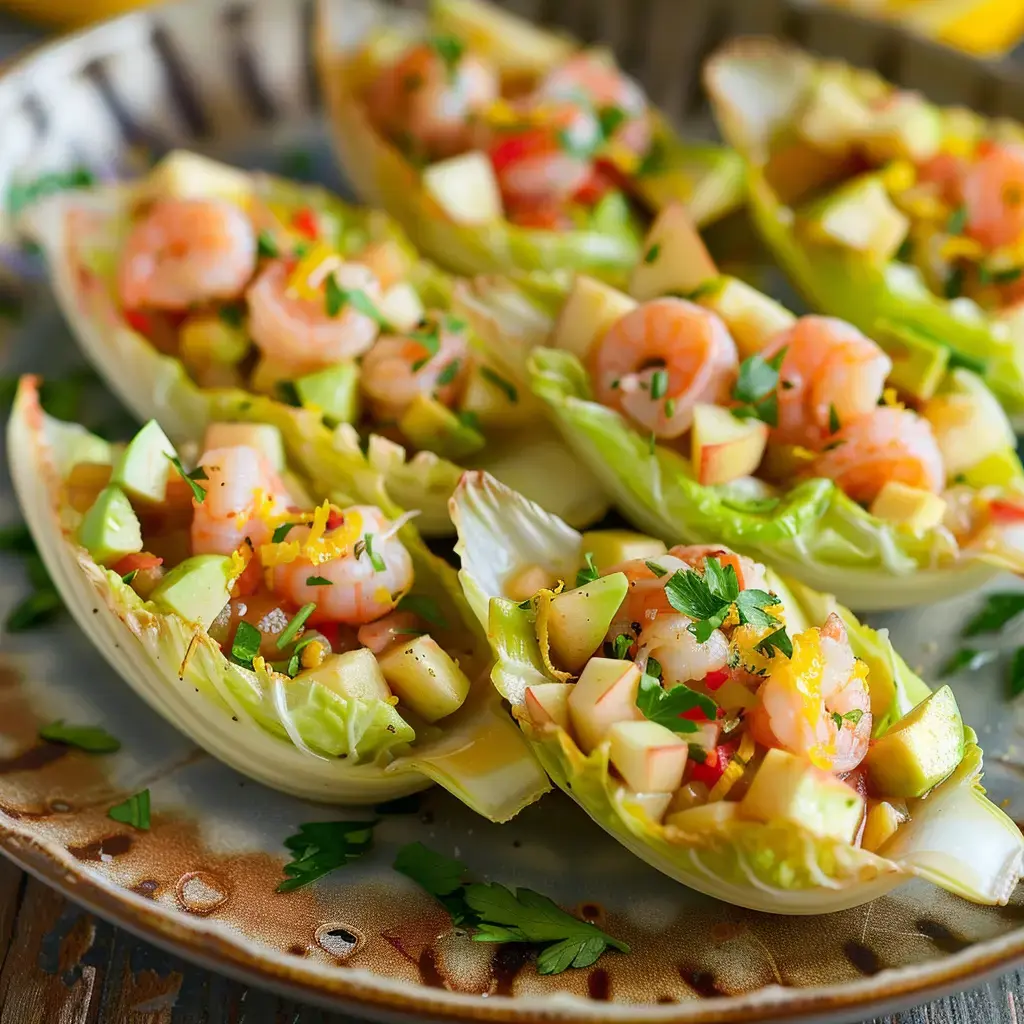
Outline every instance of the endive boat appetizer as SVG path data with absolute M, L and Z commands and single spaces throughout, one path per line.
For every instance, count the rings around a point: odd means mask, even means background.
M 459 286 L 456 303 L 512 378 L 532 380 L 533 391 L 547 403 L 567 442 L 604 483 L 620 510 L 636 525 L 671 543 L 725 543 L 859 609 L 892 608 L 933 601 L 978 585 L 1001 569 L 1024 570 L 1024 476 L 1007 416 L 979 377 L 966 369 L 935 367 L 932 347 L 907 348 L 911 358 L 898 364 L 874 341 L 845 321 L 813 316 L 797 318 L 776 302 L 736 279 L 721 276 L 681 207 L 670 207 L 658 217 L 630 282 L 633 297 L 581 274 L 567 290 L 561 279 L 482 277 Z M 928 376 L 927 398 L 920 398 L 921 375 Z
M 747 159 L 752 213 L 766 242 L 808 300 L 826 313 L 845 318 L 873 336 L 898 361 L 908 346 L 930 345 L 943 366 L 966 366 L 982 376 L 1016 422 L 1024 422 L 1024 281 L 1024 127 L 1008 122 L 987 120 L 965 109 L 936 107 L 916 93 L 898 89 L 873 73 L 818 59 L 774 41 L 760 39 L 731 42 L 709 62 L 704 77 L 722 133 Z
M 260 399 L 264 418 L 298 431 L 313 492 L 331 475 L 330 462 L 362 450 L 397 504 L 420 511 L 419 527 L 425 534 L 450 533 L 446 502 L 465 464 L 484 467 L 581 526 L 600 518 L 607 505 L 597 484 L 544 423 L 540 402 L 502 377 L 478 352 L 466 324 L 449 310 L 451 279 L 421 258 L 385 214 L 350 206 L 320 188 L 238 170 L 187 152 L 171 153 L 143 180 L 54 195 L 26 212 L 24 226 L 45 251 L 58 299 L 88 358 L 138 420 L 157 418 L 174 442 L 201 440 L 206 424 L 224 409 Z
M 981 784 L 982 753 L 948 686 L 932 693 L 895 653 L 885 634 L 872 631 L 833 601 L 717 544 L 671 548 L 642 535 L 598 531 L 583 535 L 483 473 L 466 473 L 452 500 L 465 594 L 487 631 L 497 662 L 492 675 L 554 782 L 632 852 L 681 883 L 732 903 L 774 913 L 811 914 L 856 907 L 916 875 L 976 903 L 1005 904 L 1022 873 L 1024 839 L 1014 822 L 985 797 Z
M 607 51 L 585 49 L 478 0 L 435 0 L 427 19 L 399 20 L 392 8 L 344 0 L 320 0 L 319 53 L 321 79 L 342 162 L 361 197 L 393 214 L 424 253 L 461 274 L 494 270 L 579 268 L 612 280 L 621 278 L 636 258 L 645 218 L 671 200 L 685 201 L 697 222 L 707 223 L 734 208 L 742 197 L 742 168 L 736 154 L 715 145 L 683 143 L 648 101 L 639 85 L 620 71 Z M 354 24 L 362 43 L 353 49 Z
M 463 599 L 454 571 L 427 551 L 404 515 L 363 499 L 358 464 L 353 462 L 347 490 L 316 506 L 284 461 L 281 435 L 268 424 L 212 423 L 197 463 L 187 470 L 162 430 L 150 420 L 126 446 L 116 446 L 42 412 L 34 378 L 21 383 L 7 432 L 14 484 L 36 545 L 66 605 L 103 655 L 142 698 L 209 753 L 265 784 L 311 799 L 342 803 L 371 803 L 404 795 L 438 782 L 486 817 L 503 821 L 547 790 L 547 781 L 487 680 L 488 648 Z

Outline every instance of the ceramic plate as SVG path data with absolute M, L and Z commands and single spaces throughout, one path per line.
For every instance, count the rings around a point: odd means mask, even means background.
M 306 804 L 251 783 L 193 747 L 135 697 L 65 616 L 34 632 L 3 636 L 0 660 L 0 847 L 19 864 L 108 918 L 207 966 L 371 1016 L 434 1019 L 735 1022 L 858 1020 L 884 1006 L 921 1001 L 1024 957 L 1024 892 L 1005 908 L 976 908 L 923 884 L 911 884 L 867 907 L 822 918 L 781 918 L 744 911 L 689 892 L 634 859 L 563 798 L 552 796 L 504 827 L 487 824 L 438 791 L 378 808 L 377 847 L 371 856 L 311 887 L 284 896 L 274 893 L 286 857 L 282 842 L 303 822 L 367 814 Z M 84 164 L 103 174 L 131 169 L 141 153 L 183 143 L 246 164 L 341 184 L 322 136 L 310 39 L 314 8 L 291 0 L 206 1 L 133 15 L 37 52 L 0 81 L 0 187 Z M 771 30 L 876 66 L 943 99 L 958 99 L 995 111 L 1024 114 L 1024 90 L 1004 73 L 834 12 L 767 0 L 645 0 L 520 2 L 521 14 L 555 14 L 582 36 L 609 38 L 659 102 L 703 131 L 707 125 L 694 80 L 701 56 L 734 31 Z M 515 946 L 491 949 L 451 930 L 440 908 L 389 868 L 397 847 L 414 839 L 462 858 L 479 877 L 536 889 L 598 920 L 633 947 L 631 955 L 606 954 L 594 968 L 542 979 Z M 19 274 L 8 273 L 0 309 L 14 296 L 23 306 L 21 318 L 0 320 L 4 371 L 63 375 L 78 366 L 75 350 L 33 262 L 6 255 Z M 993 797 L 1024 818 L 1020 714 L 1004 700 L 1003 666 L 953 680 L 965 716 L 980 732 L 988 754 L 988 780 Z M 978 596 L 880 619 L 911 663 L 931 680 L 957 644 L 959 627 L 980 601 Z M 39 725 L 57 718 L 101 724 L 124 743 L 121 753 L 101 759 L 37 740 Z M 106 818 L 109 806 L 148 786 L 152 795 L 152 830 L 139 833 Z M 29 590 L 17 558 L 0 557 L 0 618 Z M 118 415 L 108 396 L 87 395 L 93 423 Z M 5 483 L 0 522 L 14 522 L 19 512 Z M 352 8 L 355 27 L 371 0 L 335 0 Z

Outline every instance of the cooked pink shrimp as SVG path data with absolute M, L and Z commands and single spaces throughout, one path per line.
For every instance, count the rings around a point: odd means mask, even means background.
M 257 256 L 256 234 L 248 217 L 239 207 L 219 199 L 164 199 L 155 203 L 130 232 L 121 254 L 117 282 L 118 292 L 124 307 L 131 309 L 146 307 L 181 311 L 199 303 L 234 299 L 240 295 L 255 271 Z
M 843 621 L 833 612 L 820 629 L 812 628 L 793 636 L 793 658 L 773 658 L 767 680 L 760 691 L 761 703 L 752 717 L 751 725 L 759 742 L 766 746 L 775 746 L 806 757 L 818 767 L 836 773 L 851 771 L 862 761 L 868 750 L 872 727 L 870 697 L 866 682 L 867 666 L 854 657 Z
M 595 344 L 588 359 L 597 401 L 623 412 L 643 428 L 662 438 L 676 438 L 686 431 L 692 423 L 694 405 L 701 402 L 719 403 L 727 399 L 737 371 L 738 355 L 734 341 L 717 315 L 679 298 L 663 298 L 644 303 L 617 321 Z
M 369 649 L 376 655 L 382 654 L 390 647 L 396 644 L 408 642 L 418 633 L 422 632 L 422 623 L 418 616 L 411 612 L 395 611 L 373 622 L 359 627 L 357 638 L 360 644 Z
M 271 529 L 267 521 L 269 516 L 286 510 L 290 499 L 284 486 L 261 452 L 254 448 L 242 445 L 208 450 L 201 456 L 199 463 L 207 477 L 197 482 L 206 491 L 202 502 L 193 499 L 194 510 L 191 529 L 192 549 L 195 554 L 211 553 L 229 555 L 249 539 L 255 549 L 270 538 Z
M 1024 147 L 1018 145 L 987 143 L 979 147 L 979 156 L 966 170 L 961 186 L 964 203 L 967 211 L 967 233 L 987 248 L 992 249 L 1017 242 L 1024 233 Z
M 374 413 L 382 420 L 398 418 L 419 394 L 429 395 L 449 406 L 455 401 L 468 366 L 468 342 L 463 323 L 448 316 L 433 313 L 416 334 L 403 336 L 391 335 L 380 337 L 361 362 L 360 385 Z
M 634 559 L 611 567 L 601 574 L 606 575 L 621 572 L 626 575 L 629 585 L 626 596 L 608 628 L 606 639 L 613 642 L 620 634 L 635 638 L 662 613 L 676 614 L 669 603 L 665 591 L 665 584 L 676 570 L 688 568 L 687 563 L 669 553 L 653 559 Z M 650 566 L 657 565 L 662 572 L 659 576 Z
M 584 103 L 598 111 L 618 111 L 622 119 L 612 134 L 613 141 L 636 153 L 643 153 L 649 148 L 652 128 L 646 96 L 640 85 L 622 72 L 599 53 L 589 52 L 576 55 L 549 73 L 540 85 L 536 94 L 539 99 Z
M 288 282 L 289 268 L 285 261 L 273 261 L 267 265 L 246 293 L 249 306 L 248 328 L 254 342 L 265 356 L 299 374 L 355 358 L 368 350 L 379 334 L 378 321 L 350 304 L 344 304 L 335 317 L 328 314 L 324 297 L 319 295 L 314 299 L 291 293 Z M 361 264 L 343 263 L 332 271 L 335 281 L 344 289 L 362 292 L 374 305 L 380 300 L 380 288 L 374 273 Z
M 304 554 L 293 561 L 274 566 L 272 590 L 298 606 L 314 602 L 316 609 L 309 619 L 310 623 L 337 622 L 357 626 L 372 622 L 390 613 L 413 583 L 413 568 L 411 559 L 393 527 L 380 510 L 373 506 L 355 506 L 344 510 L 344 522 L 335 530 L 328 530 L 324 537 L 329 540 L 340 530 L 351 542 L 344 553 L 320 562 Z M 285 540 L 302 544 L 309 537 L 310 527 L 300 526 L 292 529 Z M 329 585 L 311 585 L 306 581 L 317 576 L 330 580 Z
M 661 665 L 663 683 L 668 686 L 706 678 L 707 674 L 725 669 L 729 660 L 729 641 L 720 629 L 713 630 L 707 640 L 701 643 L 688 628 L 693 619 L 675 612 L 671 614 L 660 614 L 641 631 L 638 641 L 637 663 L 643 665 L 653 656 Z
M 497 99 L 499 94 L 498 76 L 492 65 L 475 54 L 463 52 L 457 40 L 445 38 L 410 48 L 392 65 L 384 69 L 368 90 L 366 101 L 370 118 L 383 133 L 400 145 L 430 159 L 446 158 L 470 147 L 473 115 Z
M 724 566 L 731 565 L 735 572 L 740 589 L 769 589 L 763 565 L 745 556 L 740 555 L 720 545 L 676 545 L 670 549 L 669 554 L 680 559 L 689 566 L 703 572 L 703 563 L 708 558 L 713 558 Z
M 829 449 L 821 453 L 810 467 L 809 474 L 833 479 L 845 493 L 858 502 L 870 503 L 885 483 L 893 481 L 938 493 L 946 482 L 943 460 L 929 423 L 910 410 L 888 407 L 876 407 L 871 413 L 849 423 L 833 436 Z
M 762 354 L 767 360 L 785 350 L 779 376 L 778 401 L 778 425 L 772 435 L 778 441 L 816 449 L 829 440 L 834 419 L 841 425 L 866 414 L 876 407 L 893 364 L 880 347 L 847 322 L 828 317 L 804 316 L 769 342 Z

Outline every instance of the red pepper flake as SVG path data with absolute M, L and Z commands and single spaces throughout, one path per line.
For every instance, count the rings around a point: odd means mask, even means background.
M 723 775 L 738 747 L 738 739 L 716 746 L 709 754 L 705 762 L 701 763 L 694 759 L 690 760 L 690 781 L 701 782 L 712 788 Z
M 326 523 L 326 530 L 334 530 L 339 528 L 345 523 L 344 514 L 340 511 L 333 508 L 329 511 Z
M 316 241 L 319 237 L 319 225 L 315 211 L 307 206 L 296 211 L 292 217 L 292 225 L 295 230 L 311 241 Z

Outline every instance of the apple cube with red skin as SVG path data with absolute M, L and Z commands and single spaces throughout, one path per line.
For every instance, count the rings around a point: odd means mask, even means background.
M 719 276 L 717 268 L 687 210 L 681 203 L 672 203 L 664 208 L 655 219 L 643 244 L 644 255 L 634 268 L 629 283 L 629 294 L 638 301 L 644 302 L 669 294 L 689 295 Z
M 568 683 L 546 683 L 527 687 L 525 693 L 525 705 L 533 726 L 540 728 L 550 725 L 556 725 L 568 731 L 570 727 L 568 699 L 575 686 Z
M 688 746 L 683 738 L 666 727 L 651 720 L 617 722 L 610 729 L 610 760 L 630 788 L 636 792 L 672 792 L 681 785 L 688 754 Z
M 631 661 L 595 657 L 588 662 L 568 698 L 569 716 L 578 745 L 584 752 L 589 753 L 603 741 L 614 724 L 643 718 L 636 704 L 641 670 Z
M 692 460 L 695 474 L 700 483 L 706 485 L 722 484 L 753 474 L 763 458 L 769 435 L 768 425 L 758 419 L 739 419 L 725 408 L 708 404 L 697 404 L 694 408 L 692 435 Z

